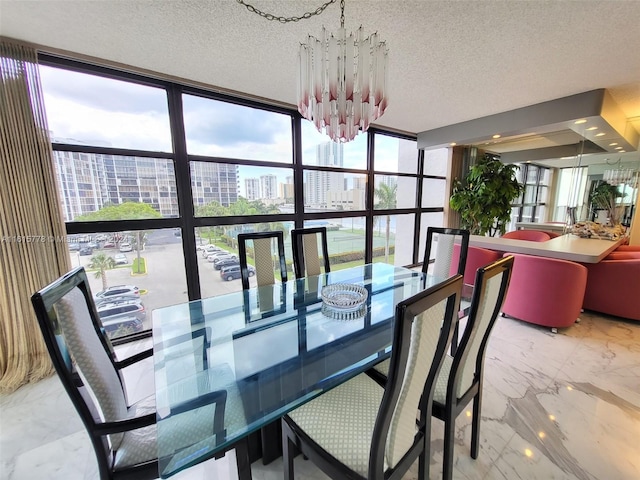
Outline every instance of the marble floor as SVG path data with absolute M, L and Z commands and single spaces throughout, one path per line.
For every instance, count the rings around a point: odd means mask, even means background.
M 554 335 L 547 329 L 500 317 L 491 337 L 487 352 L 480 453 L 477 460 L 470 459 L 470 413 L 462 414 L 457 421 L 454 479 L 481 479 L 502 480 L 529 479 L 631 480 L 640 478 L 640 324 L 584 312 L 579 323 Z M 23 387 L 11 395 L 0 396 L 0 478 L 7 480 L 55 479 L 74 480 L 98 478 L 95 458 L 82 425 L 56 376 Z M 235 477 L 235 461 L 231 454 L 222 460 L 208 462 L 176 475 L 174 479 L 226 479 Z M 434 419 L 431 446 L 431 479 L 441 478 L 442 422 Z M 252 465 L 253 478 L 257 480 L 282 479 L 282 460 L 265 465 L 258 461 Z M 299 456 L 296 460 L 296 478 L 305 479 L 327 478 L 310 463 Z M 149 374 L 141 370 L 132 374 L 132 383 L 142 390 L 149 387 Z M 406 477 L 415 478 L 416 467 Z

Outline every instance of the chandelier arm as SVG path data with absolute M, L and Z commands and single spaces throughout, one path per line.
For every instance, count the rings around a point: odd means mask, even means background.
M 290 17 L 278 16 L 260 10 L 243 0 L 237 0 L 238 3 L 245 6 L 247 10 L 260 16 L 270 21 L 278 21 L 281 23 L 297 22 L 304 19 L 308 19 L 314 16 L 319 15 L 330 5 L 336 2 L 336 0 L 328 0 L 314 11 L 310 12 L 306 12 L 302 15 L 298 17 L 294 16 Z M 341 0 L 342 15 L 341 20 L 342 24 L 344 24 L 344 0 Z

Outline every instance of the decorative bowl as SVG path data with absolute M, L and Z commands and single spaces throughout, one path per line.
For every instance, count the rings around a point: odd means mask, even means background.
M 361 306 L 366 300 L 368 296 L 368 292 L 364 287 L 353 284 L 333 284 L 322 287 L 321 294 L 323 304 L 329 307 L 342 310 L 355 309 Z
M 323 303 L 321 310 L 323 315 L 330 318 L 337 320 L 345 321 L 352 320 L 356 320 L 364 317 L 367 313 L 367 305 L 363 304 L 353 309 L 339 309 L 332 307 L 328 306 Z

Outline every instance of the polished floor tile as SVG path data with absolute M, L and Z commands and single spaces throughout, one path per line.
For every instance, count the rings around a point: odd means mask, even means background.
M 506 318 L 499 318 L 489 343 L 485 364 L 485 381 L 479 458 L 475 460 L 469 456 L 471 420 L 466 411 L 457 419 L 454 478 L 468 480 L 558 479 L 599 480 L 631 480 L 640 477 L 640 324 L 583 312 L 580 323 L 554 334 L 547 329 Z M 95 459 L 84 428 L 56 376 L 25 386 L 13 394 L 0 396 L 0 478 L 8 480 L 53 479 L 86 480 L 98 478 Z M 235 477 L 235 460 L 232 454 L 220 460 L 207 462 L 176 475 L 174 479 L 227 479 Z M 128 373 L 129 398 L 135 400 L 153 391 L 153 377 L 148 374 L 152 366 L 150 361 Z M 434 418 L 432 430 L 430 477 L 436 479 L 442 477 L 443 423 Z M 282 478 L 282 461 L 278 460 L 266 466 L 259 461 L 252 465 L 254 480 L 273 480 Z M 309 461 L 297 456 L 295 463 L 296 478 L 307 480 L 328 478 Z M 405 477 L 410 480 L 417 478 L 417 465 Z

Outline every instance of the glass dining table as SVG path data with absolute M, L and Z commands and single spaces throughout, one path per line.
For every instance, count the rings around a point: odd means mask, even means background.
M 265 286 L 153 310 L 153 333 L 158 445 L 160 477 L 166 478 L 188 467 L 217 456 L 233 447 L 236 443 L 297 407 L 389 357 L 392 342 L 395 307 L 397 303 L 436 283 L 438 279 L 420 272 L 381 263 L 375 263 L 269 286 Z M 323 304 L 321 293 L 323 286 L 343 283 L 363 286 L 367 292 L 366 302 L 359 308 L 348 310 L 332 309 Z

